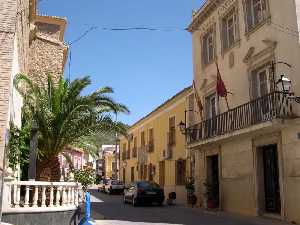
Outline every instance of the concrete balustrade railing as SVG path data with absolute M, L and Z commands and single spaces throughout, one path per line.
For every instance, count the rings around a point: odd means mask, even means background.
M 53 182 L 31 181 L 4 181 L 4 192 L 3 211 L 9 213 L 34 212 L 61 211 L 72 210 L 77 208 L 79 204 L 81 193 L 81 187 L 78 183 L 72 182 Z

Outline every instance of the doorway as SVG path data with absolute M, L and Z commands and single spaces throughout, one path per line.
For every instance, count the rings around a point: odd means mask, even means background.
M 123 168 L 123 181 L 125 185 L 126 179 L 126 170 L 127 169 Z
M 213 155 L 207 157 L 207 181 L 206 179 L 207 185 L 208 197 L 212 199 L 214 203 L 215 206 L 213 207 L 218 208 L 219 208 L 219 195 L 220 197 L 219 190 L 219 155 Z
M 159 164 L 159 185 L 162 187 L 164 187 L 165 181 L 165 161 L 160 161 Z
M 266 213 L 279 214 L 281 213 L 281 203 L 280 188 L 279 175 L 278 152 L 277 145 L 276 144 L 272 145 L 269 145 L 258 148 L 258 188 L 259 206 L 260 210 Z

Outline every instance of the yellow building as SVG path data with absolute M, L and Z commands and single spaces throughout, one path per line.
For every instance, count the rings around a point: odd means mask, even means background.
M 299 106 L 293 98 L 300 95 L 300 64 L 299 33 L 300 21 L 299 0 L 208 0 L 193 16 L 189 29 L 192 34 L 193 47 L 194 77 L 197 89 L 204 105 L 203 120 L 198 117 L 191 118 L 189 122 L 195 125 L 191 127 L 187 140 L 188 148 L 195 157 L 195 167 L 196 189 L 199 206 L 206 207 L 209 201 L 215 201 L 209 206 L 214 206 L 226 211 L 251 215 L 275 216 L 280 219 L 300 223 L 300 133 Z M 228 91 L 233 94 L 228 94 L 228 108 L 224 97 L 218 97 L 216 93 L 217 75 L 216 61 L 217 61 L 221 75 Z M 282 73 L 291 80 L 294 94 L 284 94 L 279 80 Z M 293 66 L 290 68 L 282 63 L 273 64 L 273 62 L 285 61 Z M 207 199 L 207 187 L 210 187 L 210 195 L 211 199 Z
M 114 152 L 112 151 L 106 151 L 103 156 L 104 162 L 104 174 L 105 178 L 110 179 L 114 177 L 115 176 L 113 176 L 115 172 L 114 170 L 116 158 Z
M 182 202 L 186 201 L 185 183 L 187 178 L 190 174 L 188 168 L 189 161 L 187 155 L 185 145 L 185 136 L 179 132 L 178 124 L 185 119 L 186 100 L 192 93 L 192 88 L 188 87 L 177 94 L 130 127 L 128 131 L 128 137 L 124 137 L 120 139 L 121 157 L 121 178 L 127 184 L 134 181 L 141 180 L 150 180 L 159 183 L 164 188 L 166 196 L 170 192 L 176 191 L 177 195 L 177 201 Z

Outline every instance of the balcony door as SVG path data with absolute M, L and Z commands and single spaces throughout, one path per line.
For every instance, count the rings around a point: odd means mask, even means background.
M 268 94 L 268 85 L 269 69 L 268 67 L 264 67 L 253 71 L 252 74 L 252 99 L 256 99 L 260 97 L 264 96 Z
M 252 70 L 251 83 L 251 89 L 252 93 L 251 96 L 252 100 L 256 100 L 253 103 L 253 112 L 256 116 L 256 118 L 260 121 L 268 120 L 268 119 L 270 112 L 270 100 L 267 95 L 268 95 L 269 91 L 270 83 L 269 84 L 270 71 L 269 66 L 263 66 L 265 67 L 260 67 L 260 68 L 253 71 Z
M 208 137 L 212 136 L 216 133 L 217 123 L 216 119 L 217 111 L 217 96 L 215 92 L 214 94 L 210 95 L 205 98 L 205 113 L 206 117 L 205 126 L 205 136 L 209 136 Z
M 207 96 L 205 101 L 206 111 L 206 119 L 209 119 L 215 117 L 217 114 L 217 97 L 215 92 L 214 94 Z

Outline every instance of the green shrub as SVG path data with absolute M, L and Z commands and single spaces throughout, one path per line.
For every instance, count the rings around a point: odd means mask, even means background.
M 95 184 L 94 183 L 96 178 L 95 174 L 95 170 L 91 168 L 88 168 L 80 170 L 75 170 L 74 173 L 74 177 L 75 181 L 81 184 L 84 191 L 86 192 L 89 185 Z

